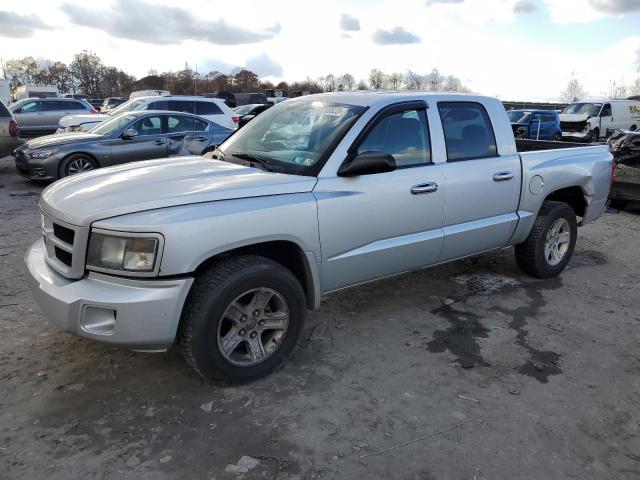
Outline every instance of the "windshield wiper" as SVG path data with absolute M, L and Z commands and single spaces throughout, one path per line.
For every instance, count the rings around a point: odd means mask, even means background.
M 270 172 L 274 172 L 275 170 L 273 164 L 269 160 L 246 153 L 240 152 L 229 152 L 233 157 L 250 162 L 252 164 L 256 164 L 262 167 L 265 171 Z

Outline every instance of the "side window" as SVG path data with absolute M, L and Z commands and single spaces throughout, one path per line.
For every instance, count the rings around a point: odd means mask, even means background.
M 42 102 L 41 103 L 41 109 L 43 109 L 46 111 L 60 111 L 65 110 L 65 104 L 69 102 L 61 101 L 44 101 Z
M 610 104 L 605 104 L 602 109 L 601 114 L 600 112 L 600 117 L 605 117 L 612 116 L 612 109 Z
M 20 113 L 30 113 L 37 112 L 42 110 L 41 106 L 41 102 L 35 101 L 30 101 L 32 102 L 27 102 L 23 104 L 20 108 Z
M 428 125 L 425 111 L 413 109 L 397 112 L 384 117 L 376 123 L 356 150 L 358 154 L 368 151 L 374 151 L 388 153 L 394 157 L 398 168 L 429 164 L 431 163 L 431 150 Z
M 198 132 L 206 131 L 207 123 L 192 117 L 177 115 L 171 115 L 167 117 L 168 127 L 168 133 Z
M 219 106 L 214 103 L 216 102 L 196 102 L 196 114 L 201 115 L 217 115 L 223 113 Z
M 544 114 L 543 117 L 543 121 L 546 122 L 554 122 L 555 120 L 555 119 L 554 115 L 550 114 Z
M 191 101 L 183 101 L 171 100 L 167 102 L 168 104 L 168 110 L 189 113 L 195 113 L 195 103 L 197 102 Z
M 86 105 L 81 102 L 71 101 L 67 101 L 63 103 L 67 104 L 64 109 L 67 110 L 86 110 L 90 108 L 90 104 L 89 106 Z
M 447 161 L 458 161 L 484 158 L 497 156 L 497 149 L 495 137 L 490 119 L 485 109 L 481 104 L 472 102 L 439 102 L 438 106 L 444 132 L 447 151 Z
M 167 110 L 167 101 L 154 101 L 149 104 L 147 108 L 149 110 Z
M 161 122 L 161 116 L 148 116 L 150 117 L 145 117 L 135 122 L 131 128 L 137 129 L 139 135 L 157 135 L 162 133 Z

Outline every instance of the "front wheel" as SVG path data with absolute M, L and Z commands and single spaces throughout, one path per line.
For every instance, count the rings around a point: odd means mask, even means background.
M 59 177 L 62 178 L 92 170 L 97 168 L 97 164 L 94 159 L 87 155 L 83 154 L 73 154 L 68 156 L 61 162 L 59 170 Z
M 549 278 L 554 277 L 561 273 L 569 262 L 575 247 L 577 235 L 577 223 L 575 213 L 570 206 L 563 202 L 545 201 L 526 241 L 515 247 L 516 260 L 520 269 L 529 275 L 539 278 Z
M 591 131 L 588 138 L 590 143 L 594 143 L 598 142 L 600 134 L 598 129 L 596 128 L 592 130 Z
M 258 256 L 248 255 L 228 258 L 218 263 L 197 277 L 182 314 L 179 342 L 183 354 L 189 365 L 207 380 L 231 383 L 250 381 L 266 375 L 284 363 L 294 349 L 300 337 L 306 315 L 306 304 L 304 292 L 296 277 L 285 267 L 269 259 Z

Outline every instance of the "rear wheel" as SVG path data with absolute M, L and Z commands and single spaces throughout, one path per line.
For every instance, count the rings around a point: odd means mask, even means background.
M 577 223 L 574 211 L 569 205 L 561 202 L 547 201 L 542 206 L 527 240 L 515 247 L 516 260 L 519 267 L 523 272 L 538 278 L 552 278 L 562 272 L 570 260 L 575 246 L 577 235 Z
M 253 380 L 266 375 L 284 363 L 294 349 L 300 337 L 306 315 L 306 302 L 302 287 L 293 274 L 283 266 L 267 258 L 249 255 L 229 258 L 215 265 L 197 277 L 182 314 L 179 338 L 180 347 L 187 362 L 206 380 L 233 383 Z
M 59 170 L 59 177 L 61 178 L 92 170 L 97 168 L 97 164 L 93 158 L 84 154 L 72 154 L 67 157 L 61 162 Z

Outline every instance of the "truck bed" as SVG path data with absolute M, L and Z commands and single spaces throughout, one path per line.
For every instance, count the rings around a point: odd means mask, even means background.
M 522 153 L 526 152 L 548 150 L 572 148 L 577 148 L 591 146 L 603 145 L 603 143 L 588 144 L 573 142 L 554 141 L 544 140 L 516 139 L 516 148 L 518 153 Z

